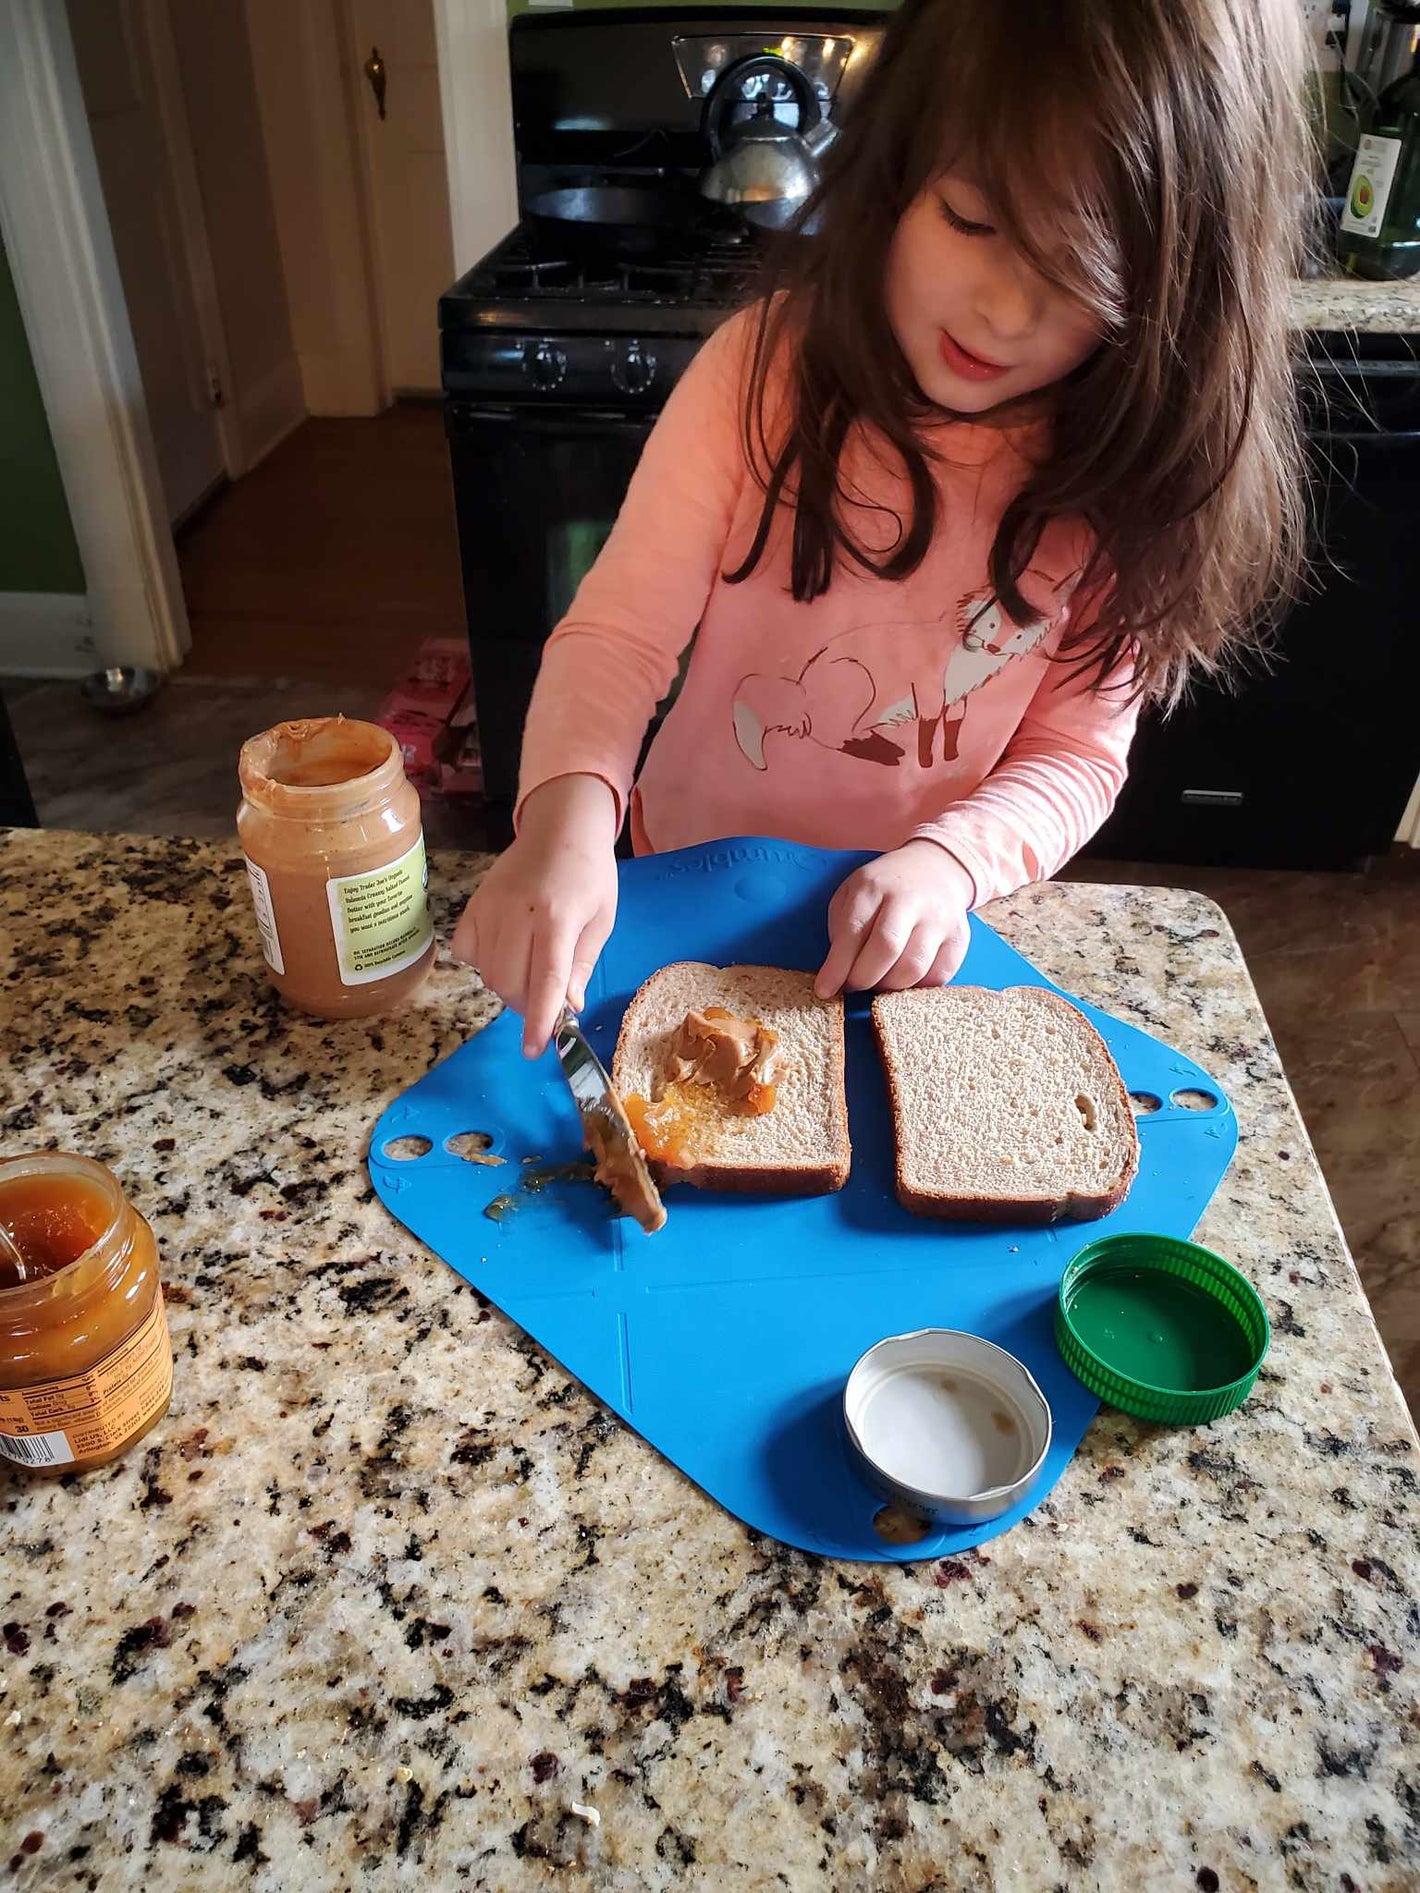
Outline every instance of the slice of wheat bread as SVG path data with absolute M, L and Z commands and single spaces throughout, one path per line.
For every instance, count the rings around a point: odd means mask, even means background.
M 717 967 L 687 960 L 660 969 L 639 988 L 625 1014 L 614 1058 L 613 1081 L 620 1095 L 650 1099 L 660 1090 L 673 1036 L 689 1010 L 717 1006 L 770 1027 L 780 1038 L 771 1075 L 778 1091 L 773 1109 L 760 1116 L 713 1112 L 706 1128 L 691 1135 L 686 1168 L 652 1165 L 658 1179 L 725 1191 L 774 1194 L 824 1194 L 841 1189 L 849 1172 L 850 1152 L 844 1084 L 844 1029 L 842 1000 L 819 1001 L 813 993 L 813 974 L 761 966 Z
M 892 1099 L 898 1200 L 919 1214 L 958 1220 L 1027 1223 L 1097 1218 L 1120 1206 L 1130 1187 L 1138 1165 L 1138 1136 L 1130 1099 L 1105 1043 L 1080 1011 L 1059 995 L 1036 987 L 990 989 L 949 986 L 881 994 L 872 1003 L 873 1022 Z

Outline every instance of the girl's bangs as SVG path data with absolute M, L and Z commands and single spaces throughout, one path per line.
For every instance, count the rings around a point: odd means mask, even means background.
M 993 223 L 1042 278 L 1087 310 L 1109 331 L 1122 323 L 1127 302 L 1119 241 L 1106 185 L 1106 148 L 1096 129 L 1069 111 L 1056 92 L 1027 85 L 1018 108 L 1007 114 L 985 110 L 986 99 L 1001 96 L 986 86 L 968 88 L 970 102 L 960 111 L 955 100 L 949 136 L 937 159 L 938 171 L 957 171 L 981 190 L 990 206 Z

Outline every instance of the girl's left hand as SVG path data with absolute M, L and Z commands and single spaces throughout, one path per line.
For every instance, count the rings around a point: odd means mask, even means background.
M 818 996 L 825 999 L 843 990 L 894 990 L 946 983 L 964 959 L 969 939 L 967 919 L 975 894 L 973 878 L 955 858 L 934 842 L 917 838 L 858 869 L 841 884 L 828 907 L 830 949 L 814 985 Z

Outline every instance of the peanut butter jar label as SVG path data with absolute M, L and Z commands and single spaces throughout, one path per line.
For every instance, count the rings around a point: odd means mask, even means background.
M 163 1297 L 159 1289 L 149 1315 L 127 1340 L 82 1375 L 0 1392 L 0 1457 L 30 1467 L 50 1468 L 84 1461 L 114 1452 L 164 1410 L 172 1391 L 172 1355 Z
M 400 859 L 372 871 L 328 880 L 327 889 L 337 957 L 342 983 L 348 986 L 364 985 L 403 971 L 421 957 L 434 937 L 427 899 L 428 870 L 423 834 Z
M 279 975 L 286 971 L 268 878 L 264 870 L 248 857 L 244 857 L 262 946 L 263 955 L 269 967 Z

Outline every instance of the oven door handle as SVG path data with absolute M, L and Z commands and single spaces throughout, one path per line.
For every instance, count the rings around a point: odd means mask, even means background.
M 643 436 L 647 434 L 657 417 L 653 414 L 627 415 L 624 411 L 581 407 L 560 409 L 530 408 L 522 405 L 451 402 L 446 411 L 446 428 L 451 439 L 483 428 L 516 429 L 523 433 L 541 436 L 579 434 Z
M 1307 431 L 1307 442 L 1312 448 L 1329 449 L 1335 447 L 1363 448 L 1369 457 L 1399 453 L 1413 454 L 1420 443 L 1420 430 L 1395 431 L 1379 428 L 1373 431 L 1345 430 Z

